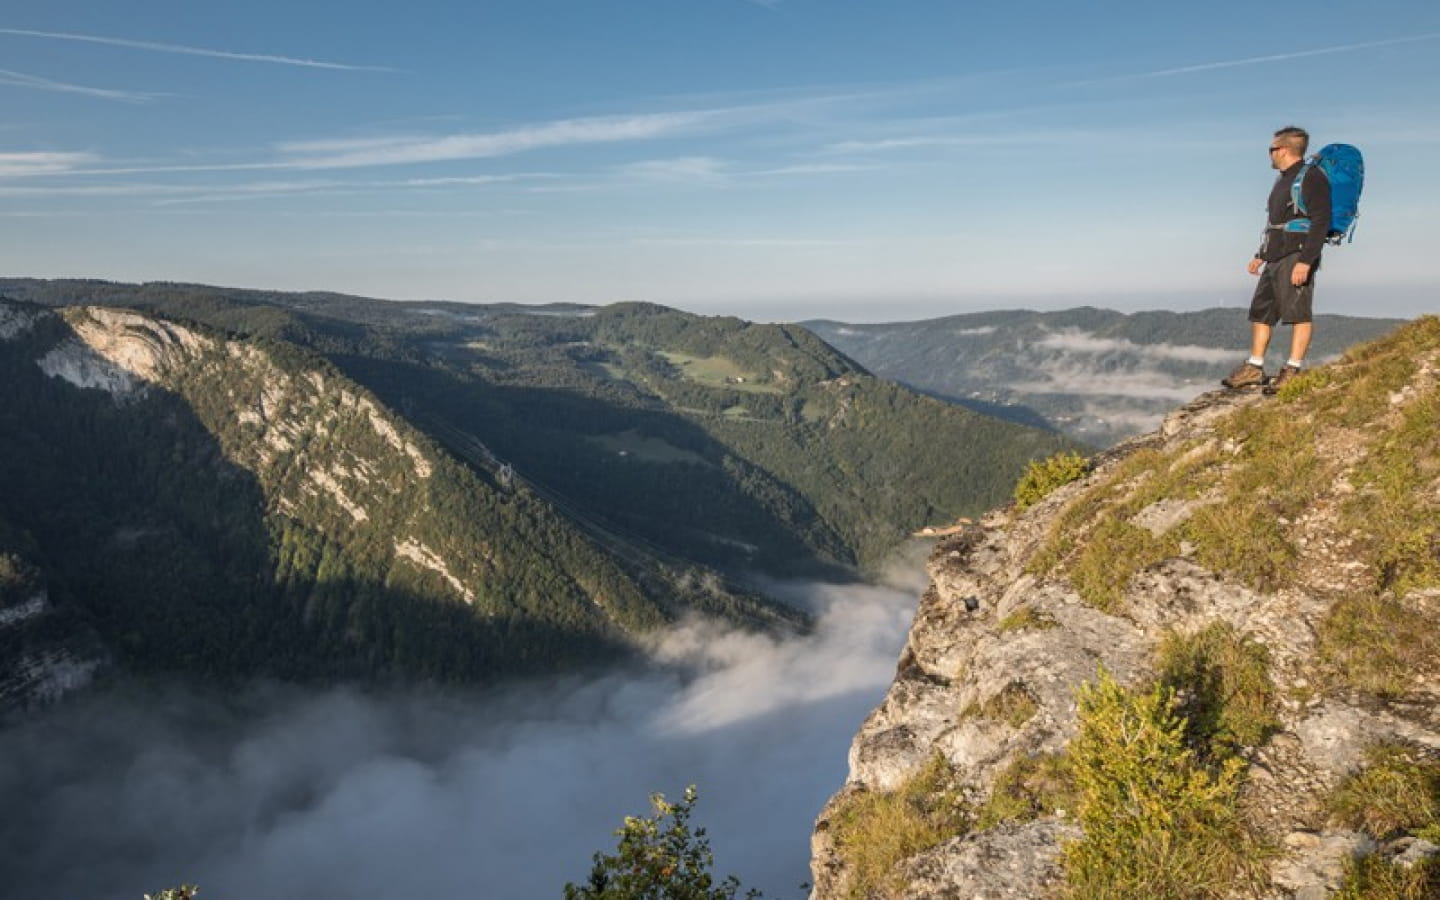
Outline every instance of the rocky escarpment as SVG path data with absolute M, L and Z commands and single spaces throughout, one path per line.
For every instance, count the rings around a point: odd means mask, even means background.
M 1250 726 L 1211 730 L 1196 757 L 1239 772 L 1229 803 L 1247 837 L 1238 875 L 1220 886 L 1197 883 L 1168 896 L 1326 897 L 1345 885 L 1351 896 L 1434 896 L 1435 876 L 1425 863 L 1440 838 L 1440 658 L 1432 624 L 1440 602 L 1440 320 L 1428 317 L 1303 378 L 1277 396 L 1215 392 L 1172 414 L 1160 429 L 1092 460 L 1088 472 L 1028 509 L 1003 509 L 938 544 L 929 562 L 930 578 L 890 690 L 852 742 L 848 782 L 820 814 L 813 840 L 814 898 L 1099 896 L 1075 889 L 1067 855 L 1087 836 L 1075 777 L 1075 739 L 1084 726 L 1076 690 L 1109 676 L 1139 696 L 1158 682 L 1191 736 L 1199 734 L 1204 686 L 1184 672 L 1205 672 L 1226 685 L 1216 704 L 1236 702 L 1227 662 L 1194 648 L 1225 645 L 1252 662 Z M 1401 757 L 1418 778 L 1395 789 L 1421 809 L 1408 819 L 1383 820 L 1358 797 L 1365 777 Z M 1419 893 L 1372 894 L 1360 880 L 1364 861 L 1383 863 L 1385 877 L 1411 878 Z M 1188 669 L 1176 662 L 1179 647 L 1189 648 Z

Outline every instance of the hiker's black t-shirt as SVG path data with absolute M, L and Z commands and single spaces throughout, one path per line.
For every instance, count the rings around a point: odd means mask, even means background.
M 1331 222 L 1331 195 L 1329 182 L 1324 173 L 1312 166 L 1307 172 L 1301 187 L 1301 195 L 1311 226 L 1308 232 L 1288 232 L 1275 227 L 1301 216 L 1292 205 L 1292 185 L 1304 165 L 1301 160 L 1279 174 L 1270 193 L 1267 206 L 1268 222 L 1265 239 L 1256 255 L 1267 262 L 1273 262 L 1291 254 L 1300 253 L 1299 262 L 1314 265 L 1318 264 Z

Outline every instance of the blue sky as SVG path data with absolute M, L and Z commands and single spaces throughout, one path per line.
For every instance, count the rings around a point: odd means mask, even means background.
M 0 0 L 0 274 L 205 282 L 247 287 L 333 290 L 394 298 L 532 302 L 641 300 L 765 320 L 823 317 L 876 321 L 1003 307 L 1058 308 L 1084 302 L 1124 309 L 1243 305 L 1271 178 L 1265 151 L 1274 128 L 1295 122 L 1324 142 L 1354 142 L 1366 152 L 1369 174 L 1356 243 L 1328 252 L 1318 300 L 1324 311 L 1408 315 L 1440 308 L 1440 279 L 1430 261 L 1440 170 L 1440 4 L 1424 0 L 1292 4 L 913 0 L 614 0 L 427 3 L 148 0 L 144 3 Z

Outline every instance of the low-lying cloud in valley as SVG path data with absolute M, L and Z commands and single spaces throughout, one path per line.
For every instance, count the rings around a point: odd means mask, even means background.
M 1117 353 L 1142 359 L 1211 364 L 1222 364 L 1233 360 L 1237 352 L 1233 349 L 1163 343 L 1142 344 L 1123 338 L 1107 338 L 1077 329 L 1068 329 L 1052 333 L 1034 342 L 1034 346 L 1047 349 L 1055 349 L 1090 355 Z
M 733 874 L 772 897 L 796 897 L 808 875 L 808 842 L 814 815 L 844 780 L 849 739 L 888 686 L 915 604 L 917 587 L 790 586 L 818 612 L 818 628 L 808 636 L 784 640 L 693 622 L 676 628 L 656 644 L 659 670 L 513 687 L 479 696 L 412 692 L 379 696 L 346 689 L 310 692 L 288 687 L 256 687 L 238 697 L 173 690 L 91 696 L 0 731 L 0 894 L 8 898 L 43 896 L 138 900 L 142 893 L 192 880 L 213 898 L 559 898 L 565 881 L 583 881 L 594 851 L 613 851 L 622 816 L 646 813 L 652 790 L 677 797 L 690 782 L 699 785 L 696 824 L 709 829 L 719 874 Z

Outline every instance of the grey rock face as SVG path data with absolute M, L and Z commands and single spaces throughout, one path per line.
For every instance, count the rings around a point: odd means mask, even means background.
M 907 887 L 901 896 L 907 900 L 926 898 L 944 898 L 948 900 L 1009 900 L 1029 900 L 1058 880 L 1060 873 L 1058 863 L 1059 847 L 1062 841 L 1078 837 L 1080 833 L 1077 827 L 1051 822 L 1038 822 L 1022 826 L 1003 825 L 979 834 L 959 837 L 915 857 L 904 864 Z

